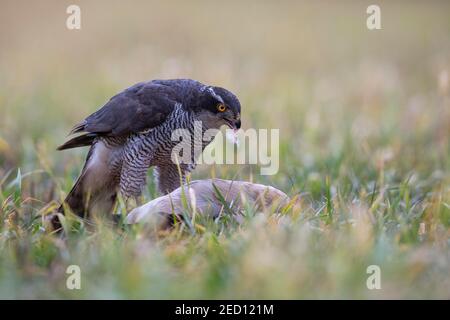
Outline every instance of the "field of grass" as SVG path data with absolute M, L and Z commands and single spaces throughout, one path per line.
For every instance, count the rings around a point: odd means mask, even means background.
M 132 1 L 75 1 L 81 6 L 82 30 L 72 31 L 65 28 L 66 8 L 73 1 L 0 1 L 0 298 L 277 298 L 363 298 L 450 298 L 450 2 L 381 2 L 382 30 L 370 31 L 366 28 L 366 8 L 372 2 L 348 1 L 338 6 L 335 2 L 261 1 Z M 225 217 L 217 222 L 199 218 L 196 227 L 191 229 L 180 225 L 170 232 L 151 236 L 141 227 L 115 229 L 101 223 L 95 231 L 74 220 L 73 230 L 65 240 L 43 229 L 43 220 L 66 195 L 80 171 L 87 149 L 57 152 L 55 147 L 64 142 L 71 126 L 104 104 L 113 94 L 137 82 L 149 79 L 188 77 L 234 90 L 241 99 L 243 128 L 280 129 L 280 171 L 274 176 L 261 176 L 257 166 L 220 165 L 202 166 L 192 174 L 192 179 L 215 177 L 244 180 L 273 185 L 293 197 L 298 196 L 300 205 L 284 212 L 247 212 L 248 219 L 240 226 Z M 82 274 L 82 290 L 66 289 L 66 267 L 79 264 Z M 366 285 L 368 265 L 378 265 L 381 270 L 381 290 L 369 290 Z M 150 173 L 147 201 L 157 196 Z

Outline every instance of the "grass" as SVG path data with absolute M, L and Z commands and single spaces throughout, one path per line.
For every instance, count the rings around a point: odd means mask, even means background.
M 71 32 L 64 28 L 66 3 L 48 1 L 37 4 L 5 1 L 0 12 L 0 43 L 8 50 L 0 50 L 0 298 L 421 298 L 450 298 L 450 240 L 450 75 L 449 4 L 442 2 L 401 4 L 381 2 L 383 30 L 369 32 L 365 27 L 365 2 L 348 2 L 343 5 L 316 3 L 214 3 L 201 1 L 190 3 L 139 3 L 132 7 L 118 2 L 110 4 L 107 12 L 101 3 L 82 2 L 82 31 Z M 172 231 L 157 235 L 139 226 L 115 229 L 101 222 L 95 230 L 70 217 L 67 222 L 74 231 L 64 240 L 44 230 L 43 219 L 69 191 L 83 163 L 86 150 L 55 151 L 73 124 L 98 108 L 116 92 L 143 79 L 189 77 L 229 88 L 237 93 L 243 105 L 243 128 L 280 128 L 280 170 L 275 176 L 261 176 L 257 166 L 202 166 L 193 173 L 192 179 L 218 177 L 270 184 L 299 199 L 300 206 L 280 212 L 254 212 L 248 207 L 243 225 L 236 224 L 225 212 L 218 221 L 197 216 L 191 225 L 179 225 Z M 79 264 L 82 274 L 82 290 L 66 289 L 66 267 Z M 367 266 L 378 265 L 381 269 L 381 290 L 367 290 Z M 146 200 L 156 197 L 155 187 L 150 176 Z M 43 15 L 28 15 L 39 10 Z

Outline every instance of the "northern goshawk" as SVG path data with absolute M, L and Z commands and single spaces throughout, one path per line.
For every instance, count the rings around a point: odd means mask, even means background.
M 171 154 L 173 147 L 180 142 L 171 140 L 172 132 L 177 129 L 184 129 L 190 134 L 194 134 L 194 122 L 201 121 L 202 132 L 211 129 L 219 129 L 223 124 L 236 130 L 240 128 L 240 102 L 234 94 L 224 88 L 206 85 L 190 79 L 176 79 L 172 80 L 155 80 L 136 84 L 114 96 L 101 108 L 73 128 L 71 134 L 82 133 L 63 144 L 57 150 L 61 150 L 85 146 L 90 147 L 83 169 L 75 184 L 65 200 L 69 208 L 79 216 L 86 217 L 93 211 L 109 212 L 113 209 L 118 190 L 125 199 L 139 197 L 146 182 L 148 167 L 155 166 L 155 174 L 159 191 L 164 194 L 168 193 L 179 187 L 186 174 L 194 169 L 196 160 L 192 152 L 192 163 L 174 163 Z M 210 141 L 202 141 L 202 151 Z M 60 212 L 65 211 L 62 204 Z

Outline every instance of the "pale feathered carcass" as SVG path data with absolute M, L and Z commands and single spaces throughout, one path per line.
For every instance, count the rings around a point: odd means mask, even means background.
M 201 215 L 209 215 L 215 219 L 222 214 L 232 214 L 235 218 L 239 219 L 239 214 L 246 206 L 250 206 L 256 211 L 262 211 L 269 208 L 275 212 L 287 205 L 291 199 L 283 192 L 271 186 L 241 181 L 236 181 L 217 179 L 206 179 L 193 181 L 176 189 L 170 193 L 155 199 L 131 211 L 126 218 L 126 223 L 130 224 L 141 223 L 150 223 L 161 228 L 165 228 L 170 227 L 174 219 L 183 220 L 183 215 L 187 210 L 193 213 Z

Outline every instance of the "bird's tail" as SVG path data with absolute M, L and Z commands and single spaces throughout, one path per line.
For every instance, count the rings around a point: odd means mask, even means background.
M 82 172 L 75 183 L 71 190 L 63 202 L 58 209 L 57 212 L 65 215 L 66 208 L 70 209 L 70 211 L 77 215 L 81 217 L 85 217 L 87 213 L 86 193 L 84 192 L 83 183 L 84 178 L 86 174 L 86 168 L 83 168 Z M 55 215 L 52 220 L 53 230 L 61 230 L 62 226 L 59 218 Z
M 85 164 L 80 175 L 71 190 L 57 211 L 65 215 L 65 209 L 70 209 L 70 211 L 82 218 L 89 218 L 92 212 L 104 214 L 105 213 L 111 213 L 116 200 L 116 183 L 105 165 L 109 153 L 103 154 L 101 153 L 107 151 L 100 141 L 92 145 L 88 153 Z M 57 217 L 52 220 L 53 229 L 61 229 L 61 224 Z
M 64 206 L 67 205 L 71 211 L 81 217 L 84 217 L 86 209 L 85 204 L 85 200 L 86 196 L 83 187 L 83 180 L 85 173 L 84 170 L 79 177 L 69 193 L 66 197 L 64 201 L 61 205 L 58 210 L 59 212 L 64 213 Z

